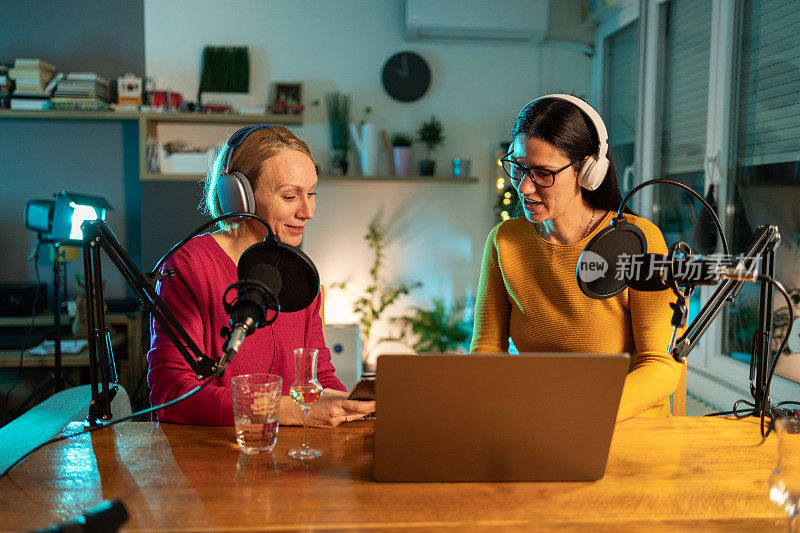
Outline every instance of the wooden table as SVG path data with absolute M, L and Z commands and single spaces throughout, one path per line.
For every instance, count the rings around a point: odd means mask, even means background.
M 231 428 L 129 423 L 49 446 L 34 454 L 0 481 L 0 530 L 22 531 L 63 521 L 106 500 L 121 499 L 131 515 L 125 531 L 215 531 L 340 530 L 424 531 L 428 530 L 611 531 L 786 531 L 782 510 L 768 500 L 767 477 L 775 466 L 776 446 L 774 435 L 763 443 L 755 420 L 680 417 L 669 419 L 633 419 L 616 425 L 605 478 L 596 482 L 542 483 L 378 483 L 371 480 L 373 423 L 355 422 L 333 429 L 310 429 L 312 444 L 324 449 L 324 457 L 305 465 L 287 457 L 287 450 L 301 441 L 302 428 L 282 427 L 274 452 L 253 456 L 238 453 Z

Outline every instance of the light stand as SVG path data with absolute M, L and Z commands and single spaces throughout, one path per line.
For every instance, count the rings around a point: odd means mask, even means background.
M 57 393 L 65 389 L 65 383 L 69 383 L 63 371 L 61 344 L 61 291 L 64 281 L 63 268 L 61 262 L 61 243 L 52 241 L 53 251 L 53 284 L 54 306 L 53 314 L 54 326 L 53 340 L 54 344 L 54 367 L 20 404 L 7 419 L 12 420 L 24 412 L 25 408 L 43 389 L 53 384 Z

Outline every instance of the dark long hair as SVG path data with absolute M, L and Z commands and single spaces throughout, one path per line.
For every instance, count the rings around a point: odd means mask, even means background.
M 536 101 L 521 111 L 512 130 L 512 139 L 516 139 L 517 135 L 534 136 L 552 144 L 561 151 L 571 160 L 575 162 L 579 172 L 581 164 L 585 157 L 597 153 L 599 145 L 598 134 L 591 120 L 574 103 L 552 98 L 545 98 Z M 594 208 L 612 211 L 616 211 L 622 200 L 614 164 L 609 154 L 609 166 L 605 177 L 600 186 L 592 191 L 581 188 L 582 197 Z

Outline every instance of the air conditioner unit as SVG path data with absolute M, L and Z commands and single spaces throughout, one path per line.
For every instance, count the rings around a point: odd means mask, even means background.
M 537 44 L 543 40 L 547 31 L 549 0 L 405 0 L 405 37 L 410 40 L 462 41 L 493 42 L 509 42 Z

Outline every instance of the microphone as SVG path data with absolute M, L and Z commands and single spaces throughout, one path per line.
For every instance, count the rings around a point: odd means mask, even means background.
M 119 500 L 104 502 L 88 511 L 76 518 L 57 525 L 52 525 L 46 528 L 36 530 L 36 533 L 77 533 L 81 532 L 94 533 L 100 533 L 115 532 L 128 520 L 129 516 L 123 503 Z
M 724 279 L 739 281 L 757 281 L 756 264 L 748 265 L 746 260 L 738 262 L 725 258 L 704 259 L 688 254 L 648 254 L 645 236 L 639 228 L 621 216 L 612 220 L 611 226 L 601 231 L 588 243 L 579 257 L 576 270 L 577 281 L 582 292 L 592 299 L 606 299 L 618 294 L 628 287 L 642 291 L 658 291 L 671 288 L 673 283 L 679 286 L 713 285 Z
M 227 288 L 223 296 L 223 305 L 230 318 L 230 327 L 224 327 L 220 335 L 227 339 L 223 348 L 229 360 L 238 352 L 245 337 L 257 329 L 273 323 L 277 318 L 279 312 L 295 312 L 306 308 L 315 300 L 319 292 L 319 274 L 312 260 L 298 248 L 281 242 L 274 234 L 270 234 L 262 241 L 247 248 L 240 257 L 237 268 L 238 280 Z M 234 288 L 237 292 L 237 297 L 232 303 L 227 300 L 228 295 Z M 274 311 L 273 317 L 267 318 L 270 310 Z
M 247 270 L 240 280 L 231 285 L 226 292 L 237 288 L 237 296 L 235 301 L 231 303 L 224 301 L 226 311 L 230 316 L 230 328 L 223 329 L 223 337 L 228 337 L 223 349 L 227 353 L 234 355 L 238 352 L 245 337 L 257 329 L 275 321 L 267 321 L 267 316 L 270 309 L 276 310 L 275 318 L 280 307 L 276 297 L 282 286 L 282 281 L 280 273 L 274 266 L 263 263 L 256 263 Z

